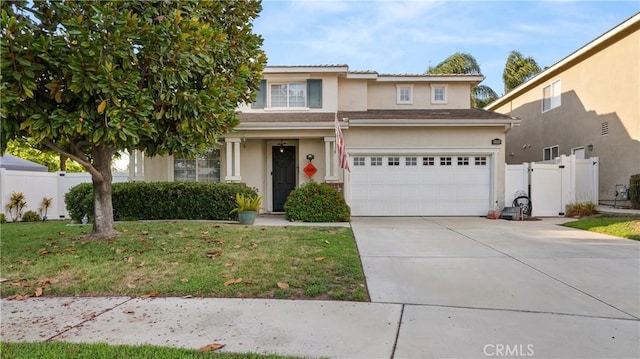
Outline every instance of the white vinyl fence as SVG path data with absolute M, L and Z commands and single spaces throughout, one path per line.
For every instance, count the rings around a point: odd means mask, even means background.
M 507 165 L 505 177 L 505 206 L 510 206 L 515 197 L 516 192 L 523 191 L 530 197 L 532 205 L 532 216 L 560 216 L 564 215 L 566 205 L 572 203 L 592 202 L 598 204 L 598 181 L 599 161 L 598 157 L 586 159 L 576 159 L 575 155 L 567 156 L 563 155 L 554 160 L 537 163 L 527 163 L 516 165 Z
M 37 213 L 42 201 L 43 197 L 52 197 L 52 203 L 48 210 L 47 215 L 48 219 L 68 218 L 69 215 L 64 200 L 65 194 L 74 186 L 81 183 L 91 183 L 91 177 L 89 173 L 42 172 L 21 171 L 7 170 L 3 168 L 0 171 L 0 204 L 2 212 L 7 215 L 7 220 L 11 220 L 11 216 L 6 211 L 6 205 L 10 200 L 12 192 L 22 192 L 26 198 L 27 205 L 24 209 L 24 212 L 31 210 Z M 120 182 L 127 182 L 129 178 L 129 173 L 113 173 L 113 183 Z

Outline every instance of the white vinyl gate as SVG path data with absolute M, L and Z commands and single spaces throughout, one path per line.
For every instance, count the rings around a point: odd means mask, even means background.
M 431 155 L 388 155 L 382 156 L 367 155 L 352 157 L 350 188 L 352 214 L 356 216 L 425 216 L 448 215 L 485 215 L 490 207 L 491 181 L 491 165 L 489 156 Z
M 505 179 L 505 206 L 511 206 L 516 192 L 523 191 L 530 196 L 532 204 L 532 216 L 564 216 L 566 204 L 589 202 L 598 203 L 598 186 L 599 158 L 578 159 L 575 155 L 567 156 L 563 155 L 553 160 L 540 163 L 526 163 L 518 165 L 507 165 Z

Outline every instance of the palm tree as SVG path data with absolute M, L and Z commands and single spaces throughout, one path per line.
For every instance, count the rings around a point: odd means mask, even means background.
M 505 68 L 503 72 L 504 90 L 506 93 L 523 83 L 527 81 L 536 75 L 541 72 L 541 68 L 532 57 L 524 57 L 519 51 L 511 51 L 506 61 Z
M 426 74 L 458 74 L 481 75 L 481 70 L 475 58 L 471 55 L 467 53 L 456 52 L 434 67 L 429 67 Z M 477 85 L 472 89 L 471 100 L 471 106 L 477 108 L 481 108 L 498 98 L 498 95 L 489 86 L 481 85 Z

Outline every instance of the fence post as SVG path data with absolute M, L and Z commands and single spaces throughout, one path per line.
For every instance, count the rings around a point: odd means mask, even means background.
M 6 193 L 5 195 L 7 176 L 6 169 L 4 168 L 0 168 L 0 213 L 4 213 L 5 209 L 5 201 Z
M 56 172 L 57 186 L 56 195 L 55 199 L 57 204 L 57 214 L 60 219 L 66 218 L 66 205 L 64 199 L 65 193 L 65 189 L 66 171 L 60 171 Z

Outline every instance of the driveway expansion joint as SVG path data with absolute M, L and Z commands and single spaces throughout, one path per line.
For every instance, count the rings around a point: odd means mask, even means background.
M 401 310 L 396 333 L 394 340 L 394 341 L 391 354 L 390 359 L 394 359 L 398 342 L 400 334 L 400 332 L 403 320 L 405 306 L 406 305 L 402 304 Z

